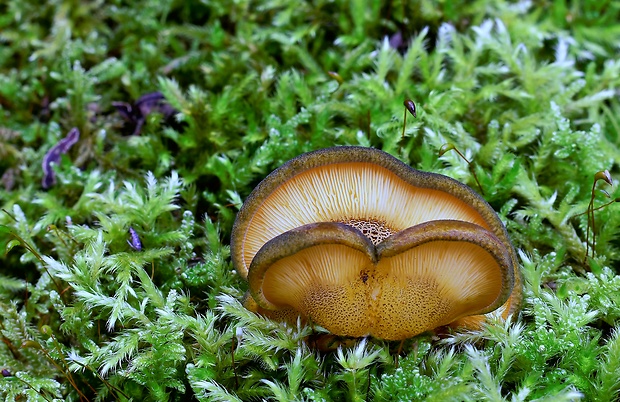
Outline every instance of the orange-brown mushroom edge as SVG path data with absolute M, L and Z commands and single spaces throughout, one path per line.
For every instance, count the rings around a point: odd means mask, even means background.
M 248 278 L 251 296 L 261 308 L 274 311 L 294 309 L 305 319 L 320 325 L 336 335 L 359 337 L 369 335 L 386 340 L 402 340 L 450 323 L 461 317 L 484 313 L 497 309 L 508 299 L 514 283 L 512 262 L 501 241 L 490 232 L 477 225 L 461 221 L 441 220 L 420 224 L 397 233 L 376 246 L 359 230 L 344 224 L 328 222 L 305 225 L 280 235 L 266 243 L 257 253 L 250 266 Z
M 231 242 L 231 251 L 234 267 L 242 277 L 247 278 L 249 268 L 256 254 L 265 243 L 286 232 L 304 225 L 317 222 L 339 222 L 358 229 L 375 245 L 407 228 L 426 222 L 438 220 L 453 220 L 473 223 L 491 232 L 505 247 L 512 263 L 514 280 L 514 290 L 501 308 L 503 318 L 519 310 L 521 300 L 522 282 L 516 255 L 501 220 L 486 201 L 468 186 L 446 176 L 415 170 L 385 152 L 370 148 L 345 146 L 330 148 L 304 154 L 288 162 L 268 175 L 250 194 L 240 211 L 233 227 Z M 457 319 L 449 325 L 473 327 L 479 326 L 484 320 L 485 316 L 473 316 Z

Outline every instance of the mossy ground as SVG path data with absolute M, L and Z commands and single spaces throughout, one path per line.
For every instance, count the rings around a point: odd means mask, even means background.
M 617 400 L 620 387 L 620 219 L 617 184 L 594 179 L 604 169 L 618 178 L 620 146 L 620 7 L 616 1 L 430 1 L 408 2 L 255 0 L 192 2 L 168 1 L 48 1 L 7 0 L 0 5 L 0 246 L 3 252 L 0 269 L 0 395 L 5 401 L 100 400 L 376 400 L 511 400 Z M 396 365 L 397 345 L 369 338 L 329 353 L 314 352 L 302 341 L 313 329 L 287 326 L 259 318 L 239 305 L 246 285 L 232 271 L 228 244 L 235 213 L 254 186 L 274 168 L 305 151 L 341 144 L 379 147 L 420 170 L 441 172 L 479 189 L 472 171 L 476 172 L 482 193 L 505 221 L 522 263 L 526 294 L 521 314 L 512 323 L 493 322 L 481 331 L 436 338 L 426 334 L 406 343 Z M 43 189 L 45 154 L 75 126 L 81 138 L 54 164 L 55 184 Z M 143 95 L 160 91 L 170 107 L 153 101 L 140 112 L 120 114 Z M 418 118 L 409 118 L 403 137 L 404 99 L 416 101 Z M 441 146 L 451 142 L 474 164 L 471 168 L 454 151 L 438 156 Z M 128 245 L 130 226 L 142 240 L 140 252 Z

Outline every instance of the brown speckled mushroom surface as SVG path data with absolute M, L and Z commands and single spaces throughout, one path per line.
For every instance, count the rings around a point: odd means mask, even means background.
M 336 334 L 363 336 L 363 330 L 353 329 L 353 321 L 369 328 L 380 325 L 383 329 L 369 332 L 375 336 L 387 339 L 401 339 L 405 332 L 408 336 L 442 325 L 474 324 L 484 319 L 472 317 L 498 308 L 497 301 L 501 300 L 505 317 L 518 309 L 521 296 L 521 279 L 515 254 L 503 224 L 488 203 L 470 188 L 446 176 L 415 170 L 386 153 L 376 149 L 359 147 L 335 147 L 304 154 L 288 162 L 265 178 L 248 197 L 237 217 L 231 241 L 233 263 L 240 275 L 249 279 L 253 297 L 260 308 L 270 310 L 293 309 L 304 317 L 319 323 Z M 477 303 L 458 301 L 461 305 L 471 304 L 461 310 L 450 307 L 451 312 L 438 321 L 426 319 L 427 323 L 406 331 L 385 329 L 397 317 L 387 312 L 399 296 L 426 303 L 408 311 L 409 315 L 426 315 L 440 307 L 426 308 L 431 304 L 448 303 L 445 295 L 440 295 L 447 283 L 415 274 L 382 274 L 389 259 L 391 267 L 400 266 L 413 270 L 437 271 L 437 260 L 450 277 L 457 271 L 468 271 L 462 266 L 470 264 L 473 278 L 477 266 L 487 267 L 493 260 L 495 274 L 480 274 L 478 280 L 481 288 Z M 338 292 L 348 292 L 368 307 L 352 321 L 328 309 L 326 300 L 342 305 L 339 298 L 317 298 L 317 293 L 326 279 L 308 279 L 308 272 L 314 272 L 339 283 Z M 290 293 L 288 281 L 276 286 L 266 280 L 284 276 L 304 288 L 304 306 L 285 303 L 276 296 L 281 292 Z M 347 239 L 343 244 L 333 239 L 333 230 L 309 225 L 323 222 L 335 224 Z M 462 223 L 478 234 L 475 240 L 457 241 L 454 232 L 463 228 Z M 342 323 L 339 328 L 331 328 L 319 319 L 321 311 Z M 373 286 L 375 291 L 365 294 L 354 286 L 355 278 L 360 278 L 365 286 Z M 423 237 L 431 227 L 434 238 L 425 245 L 410 246 Z M 454 234 L 452 240 L 440 240 L 443 229 Z M 434 287 L 437 300 L 420 295 Z M 496 289 L 491 291 L 482 284 L 482 276 Z M 408 247 L 416 252 L 402 251 L 395 257 L 388 254 Z M 254 270 L 264 276 L 259 287 Z M 446 256 L 445 248 L 462 250 Z M 424 257 L 428 265 L 414 263 Z M 479 257 L 486 263 L 470 262 Z M 475 289 L 475 281 L 467 286 Z M 351 237 L 349 228 L 357 234 Z M 299 249 L 291 254 L 287 249 Z M 387 311 L 379 315 L 377 309 Z

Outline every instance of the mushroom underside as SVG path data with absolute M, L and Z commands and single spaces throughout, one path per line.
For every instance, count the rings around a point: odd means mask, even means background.
M 465 317 L 488 312 L 500 307 L 508 299 L 514 283 L 512 262 L 502 243 L 490 231 L 472 223 L 449 220 L 439 220 L 413 226 L 392 235 L 376 245 L 357 228 L 340 223 L 326 222 L 305 225 L 284 233 L 267 242 L 256 254 L 251 264 L 248 277 L 251 295 L 260 308 L 284 313 L 289 317 L 292 309 L 304 318 L 320 325 L 336 335 L 357 336 L 371 335 L 382 339 L 395 340 L 405 339 Z
M 250 283 L 251 295 L 244 304 L 250 309 L 277 320 L 295 322 L 298 317 L 321 325 L 332 332 L 346 336 L 372 335 L 387 339 L 401 339 L 429 329 L 437 322 L 454 327 L 478 328 L 485 318 L 484 314 L 499 308 L 504 319 L 519 309 L 521 298 L 521 278 L 516 256 L 502 222 L 489 204 L 470 188 L 446 176 L 416 170 L 384 152 L 373 148 L 343 146 L 324 149 L 301 155 L 278 168 L 259 184 L 245 202 L 236 219 L 231 240 L 232 261 L 237 272 Z M 473 269 L 463 274 L 457 262 L 485 254 L 488 261 L 481 273 Z M 443 263 L 422 269 L 422 263 L 411 264 L 408 257 L 418 261 L 431 259 L 431 253 Z M 475 303 L 467 299 L 467 294 L 451 297 L 455 291 L 469 288 Z M 295 303 L 280 298 L 287 293 L 295 294 Z M 461 278 L 451 286 L 445 276 Z M 462 222 L 448 227 L 442 221 Z M 424 296 L 426 292 L 435 295 L 437 300 Z M 342 312 L 324 313 L 341 307 Z M 354 236 L 348 232 L 355 229 L 359 230 Z M 416 302 L 421 296 L 424 303 Z M 448 228 L 449 235 L 442 234 Z

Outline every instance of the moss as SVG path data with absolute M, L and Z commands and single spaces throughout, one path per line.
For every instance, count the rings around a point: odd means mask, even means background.
M 617 59 L 620 10 L 613 1 L 554 2 L 456 1 L 389 1 L 374 5 L 361 1 L 323 1 L 101 2 L 34 1 L 10 0 L 0 5 L 0 207 L 0 338 L 0 395 L 6 400 L 357 400 L 577 400 L 614 400 L 618 398 L 620 293 L 618 186 L 595 181 L 595 173 L 609 169 L 612 178 L 618 176 L 620 129 L 620 63 Z M 289 326 L 255 316 L 239 304 L 246 286 L 232 270 L 229 247 L 231 226 L 243 200 L 266 174 L 302 153 L 335 145 L 361 145 L 379 148 L 420 170 L 444 173 L 478 190 L 500 215 L 519 254 L 525 282 L 524 308 L 512 323 L 494 322 L 479 331 L 434 337 L 423 335 L 405 343 L 396 363 L 397 345 L 369 338 L 324 354 L 311 350 L 303 340 L 321 328 Z M 53 167 L 56 183 L 45 191 L 42 187 L 44 155 L 75 127 L 81 137 Z M 404 99 L 414 99 L 418 114 L 403 131 Z M 142 250 L 130 247 L 130 226 L 141 240 Z M 164 102 L 145 103 L 144 94 L 162 93 Z M 454 152 L 438 153 L 449 142 L 473 165 Z

